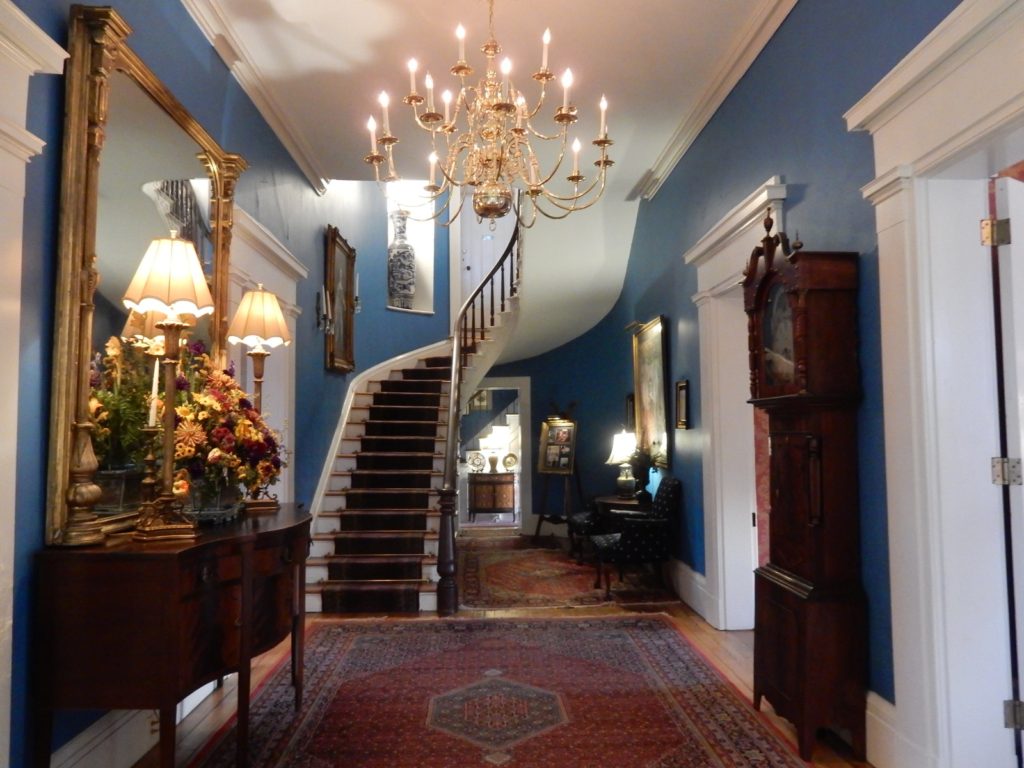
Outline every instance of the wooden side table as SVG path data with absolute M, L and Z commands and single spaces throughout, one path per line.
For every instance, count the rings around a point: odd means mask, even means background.
M 651 505 L 647 500 L 641 501 L 634 497 L 624 498 L 617 495 L 599 496 L 594 499 L 599 521 L 600 529 L 605 532 L 615 532 L 618 528 L 615 522 L 616 515 L 634 515 L 643 514 L 650 511 Z
M 470 522 L 474 521 L 477 514 L 495 514 L 510 513 L 515 514 L 515 473 L 495 473 L 482 472 L 469 474 L 469 494 L 468 513 Z

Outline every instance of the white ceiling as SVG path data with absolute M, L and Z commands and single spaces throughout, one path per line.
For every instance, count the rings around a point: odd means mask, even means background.
M 652 195 L 797 1 L 793 0 L 495 0 L 495 36 L 513 63 L 512 81 L 526 94 L 536 92 L 527 76 L 539 68 L 543 29 L 551 29 L 549 66 L 557 75 L 570 66 L 576 79 L 570 94 L 581 115 L 576 126 L 586 148 L 597 132 L 601 94 L 607 96 L 613 165 L 601 204 L 561 222 L 543 222 L 525 234 L 526 259 L 522 297 L 524 313 L 506 361 L 549 350 L 587 330 L 607 312 L 619 294 L 631 243 L 637 197 Z M 393 0 L 181 0 L 313 184 L 323 192 L 331 179 L 372 179 L 372 170 L 362 161 L 370 145 L 365 121 L 373 113 L 380 122 L 377 94 L 384 89 L 392 96 L 391 127 L 402 142 L 395 148 L 399 174 L 408 177 L 425 177 L 427 144 L 415 145 L 416 130 L 400 99 L 409 89 L 406 61 L 413 56 L 420 62 L 419 92 L 427 70 L 435 77 L 437 95 L 446 87 L 458 92 L 448 70 L 458 56 L 454 28 L 460 23 L 467 29 L 467 58 L 478 74 L 485 60 L 479 50 L 487 32 L 487 0 L 452 0 L 447 3 Z M 561 87 L 554 81 L 547 101 L 560 103 Z M 580 164 L 592 168 L 585 151 Z

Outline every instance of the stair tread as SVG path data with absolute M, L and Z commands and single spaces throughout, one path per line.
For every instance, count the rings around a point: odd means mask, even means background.
M 435 540 L 439 538 L 437 531 L 415 531 L 401 530 L 399 531 L 340 531 L 320 533 L 315 533 L 311 535 L 312 540 L 324 542 L 332 542 L 339 537 L 354 537 L 358 536 L 373 537 L 392 537 L 396 536 L 411 537 L 413 536 L 427 540 Z
M 367 591 L 379 590 L 391 588 L 398 586 L 420 587 L 433 583 L 428 579 L 392 579 L 342 580 L 323 580 L 319 582 L 323 589 L 333 588 L 338 589 L 353 589 Z
M 349 459 L 361 456 L 369 457 L 424 458 L 428 457 L 433 458 L 444 458 L 444 454 L 437 452 L 420 452 L 398 451 L 360 451 L 356 452 L 337 453 L 335 458 L 344 458 Z
M 351 493 L 365 493 L 372 494 L 395 493 L 411 494 L 434 493 L 439 493 L 442 489 L 429 487 L 423 488 L 391 487 L 393 488 L 349 488 L 336 490 L 332 490 L 325 492 L 325 496 L 345 496 Z
M 369 508 L 365 509 L 361 508 L 346 508 L 344 509 L 326 510 L 319 512 L 320 516 L 327 517 L 337 517 L 356 514 L 374 516 L 407 515 L 420 515 L 433 516 L 440 515 L 440 510 L 436 508 L 387 508 L 383 509 Z
M 358 554 L 333 554 L 307 558 L 307 564 L 316 565 L 332 562 L 362 562 L 373 563 L 397 561 L 404 562 L 421 562 L 431 564 L 437 561 L 436 555 L 424 554 L 398 553 L 394 554 L 380 553 Z
M 424 475 L 439 476 L 444 474 L 442 470 L 427 469 L 401 468 L 393 469 L 375 468 L 373 469 L 337 470 L 330 473 L 332 477 L 376 475 Z
M 308 594 L 320 594 L 328 587 L 334 585 L 342 585 L 347 582 L 318 581 L 309 583 L 306 586 L 305 592 Z M 432 592 L 436 591 L 436 583 L 428 580 L 417 580 L 412 583 L 418 584 L 421 592 Z

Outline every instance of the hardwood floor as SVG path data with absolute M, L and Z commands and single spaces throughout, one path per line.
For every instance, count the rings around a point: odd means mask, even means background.
M 661 603 L 646 607 L 609 605 L 584 608 L 542 608 L 503 610 L 461 610 L 458 616 L 462 618 L 492 617 L 501 618 L 606 615 L 621 615 L 633 612 L 662 612 L 667 614 L 693 643 L 739 690 L 749 701 L 752 697 L 753 631 L 718 631 L 683 603 L 666 605 Z M 177 765 L 185 765 L 195 757 L 209 738 L 232 717 L 235 707 L 234 675 L 178 726 Z M 837 738 L 823 737 L 816 747 L 811 765 L 817 768 L 870 768 L 870 764 L 853 760 L 847 747 Z M 252 687 L 255 691 L 265 678 L 288 653 L 288 641 L 253 661 Z M 766 702 L 763 707 L 773 725 L 795 744 L 795 730 L 788 722 L 773 715 L 770 706 Z M 159 763 L 155 748 L 136 764 L 135 768 L 157 768 Z M 342 620 L 315 616 L 307 619 L 307 628 L 318 622 L 329 622 Z M 377 618 L 382 621 L 398 620 L 392 617 L 363 615 L 357 619 Z

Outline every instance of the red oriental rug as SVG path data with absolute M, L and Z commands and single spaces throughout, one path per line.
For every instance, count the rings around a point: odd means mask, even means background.
M 464 608 L 481 609 L 496 609 L 520 607 L 559 607 L 596 605 L 606 602 L 604 587 L 594 589 L 595 567 L 591 562 L 581 564 L 559 549 L 524 549 L 464 548 L 459 550 L 459 565 L 458 570 L 460 603 Z M 652 572 L 630 568 L 625 572 L 623 581 L 619 582 L 617 571 L 612 573 L 612 600 L 620 604 L 633 604 L 672 601 L 678 600 L 670 590 L 658 584 Z
M 253 696 L 250 726 L 250 765 L 254 768 L 456 768 L 502 766 L 513 768 L 798 768 L 803 765 L 788 744 L 661 614 L 639 616 L 574 619 L 425 620 L 317 623 L 307 636 L 305 698 L 302 711 L 294 712 L 289 668 L 285 662 Z M 233 725 L 215 738 L 193 765 L 216 768 L 235 765 Z

